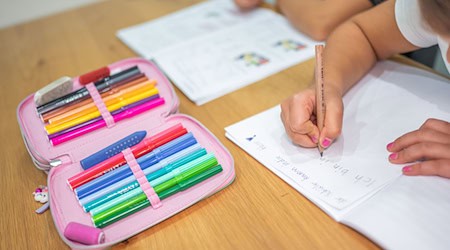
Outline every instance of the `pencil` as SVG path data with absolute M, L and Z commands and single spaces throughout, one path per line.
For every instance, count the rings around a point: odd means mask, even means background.
M 316 61 L 315 70 L 315 76 L 316 98 L 316 112 L 317 124 L 319 131 L 319 135 L 323 128 L 326 109 L 325 105 L 324 92 L 324 72 L 322 56 L 323 50 L 323 45 L 316 45 L 315 48 Z M 321 145 L 320 140 L 319 139 L 318 148 L 321 158 L 323 155 L 324 148 Z

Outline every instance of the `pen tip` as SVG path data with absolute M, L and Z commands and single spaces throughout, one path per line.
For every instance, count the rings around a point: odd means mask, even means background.
M 323 152 L 320 152 L 320 156 L 323 157 Z

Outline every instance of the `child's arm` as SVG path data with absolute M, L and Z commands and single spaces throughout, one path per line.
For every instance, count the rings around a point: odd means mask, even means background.
M 396 53 L 414 50 L 416 47 L 407 41 L 402 35 L 396 24 L 394 9 L 395 1 L 388 1 L 367 11 L 357 15 L 341 25 L 329 36 L 323 55 L 326 108 L 327 106 L 323 131 L 319 137 L 318 128 L 314 125 L 315 95 L 313 88 L 303 91 L 286 100 L 281 104 L 282 112 L 282 119 L 287 133 L 295 143 L 307 147 L 314 147 L 318 139 L 326 149 L 333 140 L 339 136 L 341 131 L 343 110 L 342 97 L 357 81 L 365 75 L 378 60 L 387 58 Z
M 255 8 L 264 2 L 262 1 L 264 0 L 234 0 L 235 4 L 240 8 L 244 10 L 247 10 Z
M 318 140 L 325 149 L 341 133 L 343 111 L 342 96 L 361 78 L 365 75 L 378 60 L 387 58 L 394 54 L 410 51 L 418 48 L 405 39 L 401 33 L 395 21 L 394 1 L 389 1 L 366 12 L 356 16 L 336 29 L 329 37 L 324 53 L 324 65 L 326 112 L 324 126 L 320 136 L 317 128 L 314 124 L 315 94 L 312 88 L 299 92 L 281 104 L 282 111 L 281 115 L 286 132 L 295 143 L 307 147 L 315 147 Z M 450 179 L 450 123 L 434 119 L 430 119 L 419 129 L 401 136 L 388 146 L 388 151 L 392 152 L 388 159 L 393 163 L 400 164 L 412 162 L 414 163 L 403 168 L 403 172 L 407 175 L 439 175 Z
M 368 0 L 332 0 L 328 1 L 320 0 L 278 0 L 277 3 L 279 9 L 287 18 L 295 28 L 308 35 L 314 39 L 320 41 L 325 40 L 332 31 L 339 25 L 354 15 L 370 8 L 374 5 Z
M 357 15 L 337 28 L 331 35 L 327 41 L 327 45 L 324 51 L 324 66 L 327 74 L 325 79 L 328 85 L 332 85 L 341 91 L 342 95 L 371 69 L 377 60 L 385 59 L 395 54 L 412 51 L 418 48 L 405 39 L 398 27 L 395 18 L 395 1 L 388 1 L 363 13 Z

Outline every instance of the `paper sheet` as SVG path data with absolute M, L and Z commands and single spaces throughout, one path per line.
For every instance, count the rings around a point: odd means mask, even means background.
M 240 24 L 260 18 L 271 11 L 263 9 L 258 9 L 254 11 L 242 12 L 238 10 L 232 1 L 226 0 L 216 0 L 214 1 L 207 1 L 165 16 L 157 19 L 123 29 L 117 32 L 117 36 L 139 54 L 144 57 L 152 59 L 155 53 L 169 48 L 174 45 L 182 43 L 190 39 L 203 36 L 203 35 L 216 32 L 228 27 L 229 28 Z
M 410 177 L 402 176 L 391 185 L 377 194 L 366 202 L 352 211 L 344 218 L 342 222 L 367 235 L 384 248 L 393 249 L 432 249 L 436 250 L 441 249 L 449 249 L 450 245 L 450 238 L 448 234 L 450 230 L 450 180 L 438 177 Z
M 260 8 L 249 12 L 241 12 L 231 0 L 208 1 L 159 19 L 119 31 L 117 36 L 138 53 L 147 58 L 153 58 L 170 79 L 196 104 L 200 105 L 294 65 L 310 58 L 314 55 L 314 41 L 294 30 L 285 18 L 272 11 Z
M 324 158 L 320 158 L 317 149 L 305 149 L 292 144 L 286 135 L 279 117 L 280 108 L 276 107 L 226 128 L 227 136 L 258 160 L 302 193 L 336 219 L 340 220 L 347 212 L 368 198 L 401 175 L 401 166 L 390 164 L 387 159 L 389 154 L 385 149 L 387 144 L 402 134 L 417 129 L 429 116 L 450 121 L 450 101 L 448 97 L 450 86 L 446 81 L 421 76 L 427 73 L 391 62 L 380 63 L 354 88 L 344 98 L 345 113 L 342 136 L 324 154 Z

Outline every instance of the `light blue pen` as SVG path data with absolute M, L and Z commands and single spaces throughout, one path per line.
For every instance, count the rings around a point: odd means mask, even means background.
M 139 187 L 139 183 L 133 178 L 131 181 L 123 185 L 115 185 L 108 188 L 109 192 L 88 203 L 83 206 L 83 209 L 87 212 L 100 205 L 107 202 L 136 188 Z M 207 154 L 206 150 L 200 147 L 199 149 L 180 159 L 172 162 L 168 164 L 164 167 L 150 174 L 146 175 L 147 180 L 151 181 L 164 175 L 175 169 L 196 159 Z
M 150 185 L 153 187 L 165 182 L 171 179 L 180 174 L 185 172 L 194 167 L 200 164 L 211 160 L 215 158 L 214 154 L 209 153 L 194 160 L 177 168 L 166 174 L 152 181 L 150 181 Z M 112 207 L 125 201 L 143 192 L 141 188 L 136 188 L 128 192 L 95 208 L 90 211 L 91 215 L 93 216 Z M 217 165 L 217 159 L 216 162 Z
M 197 143 L 181 151 L 166 158 L 162 160 L 156 164 L 143 170 L 144 174 L 147 175 L 160 169 L 165 166 L 173 163 L 180 160 L 203 148 Z M 136 180 L 133 174 L 128 177 L 109 186 L 79 200 L 80 204 L 84 207 L 88 203 L 96 199 L 109 193 L 113 190 L 130 183 Z

